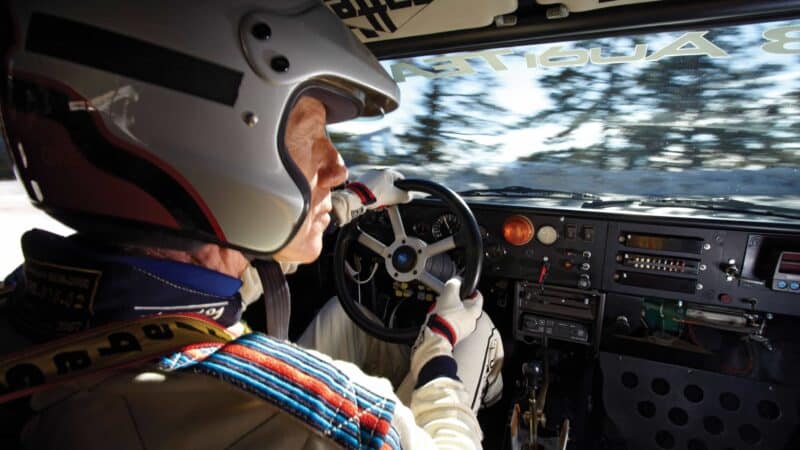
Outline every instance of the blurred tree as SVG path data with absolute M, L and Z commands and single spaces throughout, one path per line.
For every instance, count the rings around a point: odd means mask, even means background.
M 531 161 L 551 161 L 562 160 L 610 169 L 630 169 L 640 167 L 677 170 L 690 167 L 734 169 L 754 165 L 768 167 L 798 164 L 798 151 L 785 151 L 800 140 L 798 129 L 800 117 L 796 112 L 800 102 L 796 94 L 775 96 L 784 86 L 776 86 L 775 73 L 792 73 L 796 58 L 787 57 L 784 64 L 759 62 L 757 55 L 761 50 L 761 33 L 748 28 L 725 28 L 710 31 L 705 38 L 722 48 L 732 57 L 713 58 L 707 55 L 669 57 L 642 64 L 591 65 L 546 70 L 551 71 L 537 80 L 548 91 L 553 106 L 524 120 L 555 123 L 562 127 L 562 131 L 548 139 L 547 144 L 559 144 L 560 150 L 535 153 L 523 159 Z M 580 138 L 581 127 L 591 123 L 598 124 L 602 131 L 600 142 L 586 147 L 568 146 Z M 613 38 L 614 45 L 632 49 L 638 42 L 632 38 Z M 609 39 L 579 43 L 585 49 L 608 46 Z
M 495 103 L 492 92 L 499 86 L 494 71 L 478 68 L 475 73 L 464 76 L 448 76 L 432 78 L 426 83 L 414 115 L 403 132 L 397 134 L 395 143 L 402 148 L 379 150 L 365 138 L 358 136 L 347 138 L 351 143 L 343 144 L 344 134 L 334 136 L 340 149 L 352 155 L 351 161 L 368 161 L 373 164 L 391 164 L 399 162 L 414 163 L 435 163 L 457 160 L 469 152 L 484 150 L 484 146 L 476 141 L 476 137 L 497 136 L 507 131 L 506 118 L 508 111 L 503 107 Z M 352 152 L 367 152 L 370 156 L 357 156 Z M 355 149 L 353 141 L 360 143 Z
M 420 105 L 419 112 L 414 116 L 412 125 L 397 137 L 419 162 L 440 162 L 444 160 L 455 161 L 472 152 L 484 150 L 484 145 L 476 141 L 476 137 L 497 136 L 507 131 L 506 118 L 509 112 L 496 102 L 492 92 L 499 86 L 496 76 L 492 70 L 479 70 L 465 77 L 444 77 L 431 79 L 427 86 Z
M 402 143 L 414 149 L 412 153 L 416 159 L 426 162 L 437 162 L 441 160 L 443 152 L 442 148 L 445 143 L 443 139 L 443 133 L 448 117 L 459 122 L 463 122 L 459 116 L 453 117 L 448 112 L 445 103 L 446 96 L 445 91 L 449 80 L 441 78 L 434 78 L 427 85 L 424 93 L 420 112 L 414 116 L 411 126 L 402 134 L 398 136 Z

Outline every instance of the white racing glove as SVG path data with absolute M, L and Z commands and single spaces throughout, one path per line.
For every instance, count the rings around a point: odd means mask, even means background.
M 410 192 L 397 188 L 394 184 L 396 180 L 404 179 L 403 175 L 392 169 L 372 169 L 366 172 L 355 181 L 348 183 L 343 189 L 332 192 L 332 205 L 335 218 L 340 226 L 347 224 L 353 219 L 363 214 L 368 210 L 412 201 Z
M 477 290 L 470 299 L 462 301 L 460 297 L 461 280 L 454 278 L 445 283 L 445 288 L 428 316 L 426 324 L 422 329 L 412 352 L 411 359 L 411 375 L 416 381 L 416 387 L 421 386 L 435 378 L 442 377 L 458 379 L 456 362 L 453 356 L 453 350 L 459 342 L 467 337 L 475 330 L 478 319 L 482 313 L 483 297 Z
M 457 375 L 461 380 L 470 400 L 470 407 L 475 414 L 483 406 L 490 406 L 500 400 L 503 392 L 503 386 L 502 369 L 504 357 L 504 349 L 501 335 L 487 314 L 483 314 L 478 319 L 476 329 L 468 336 L 458 343 L 453 352 L 453 357 L 457 364 Z
M 489 317 L 482 315 L 483 298 L 478 291 L 469 299 L 462 301 L 460 297 L 461 280 L 453 278 L 447 282 L 418 337 L 412 352 L 410 373 L 397 391 L 401 399 L 410 398 L 409 405 L 417 425 L 429 435 L 433 442 L 424 448 L 481 449 L 482 432 L 473 407 L 475 393 L 460 379 L 461 369 L 452 355 L 454 347 L 461 348 L 461 344 L 468 344 L 475 334 L 477 327 Z M 479 371 L 475 371 L 477 376 L 467 377 L 480 379 Z

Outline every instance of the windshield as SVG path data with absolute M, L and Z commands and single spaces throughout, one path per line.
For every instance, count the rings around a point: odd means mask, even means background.
M 587 192 L 613 196 L 627 195 L 731 197 L 800 210 L 800 21 L 778 22 L 555 43 L 382 61 L 401 87 L 402 99 L 400 109 L 377 121 L 352 122 L 330 127 L 331 134 L 353 173 L 374 165 L 395 165 L 408 176 L 433 178 L 457 190 L 519 185 L 540 189 Z

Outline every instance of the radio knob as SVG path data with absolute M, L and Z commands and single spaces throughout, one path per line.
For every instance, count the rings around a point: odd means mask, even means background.
M 580 269 L 583 271 L 589 271 L 591 267 L 592 266 L 588 263 L 585 262 L 581 264 Z
M 588 289 L 591 285 L 590 277 L 586 274 L 583 274 L 579 276 L 578 283 L 578 287 L 582 289 Z
M 587 250 L 586 250 L 582 252 L 582 257 L 587 260 L 591 258 L 592 254 L 591 251 Z

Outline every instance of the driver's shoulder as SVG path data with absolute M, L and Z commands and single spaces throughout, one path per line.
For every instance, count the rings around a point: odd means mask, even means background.
M 95 439 L 108 435 L 148 442 L 147 449 L 167 443 L 175 444 L 172 448 L 250 448 L 244 442 L 257 435 L 281 443 L 277 448 L 323 448 L 333 448 L 350 443 L 360 446 L 365 439 L 381 445 L 388 440 L 393 443 L 392 420 L 397 400 L 388 381 L 358 375 L 361 371 L 355 366 L 333 361 L 324 355 L 257 333 L 251 333 L 214 347 L 207 353 L 188 350 L 154 362 L 100 371 L 40 391 L 31 397 L 31 406 L 36 416 L 26 428 L 23 440 L 33 448 L 51 448 L 65 442 L 76 443 L 65 448 L 94 448 Z M 302 443 L 325 441 L 311 446 Z M 51 442 L 58 435 L 57 443 Z
M 283 409 L 231 384 L 222 382 L 206 375 L 190 372 L 159 373 L 154 366 L 144 366 L 116 371 L 110 375 L 69 385 L 32 397 L 32 405 L 38 416 L 28 424 L 23 434 L 23 443 L 32 448 L 107 448 L 110 442 L 116 448 L 178 448 L 211 449 L 224 448 L 239 449 L 262 448 L 267 441 L 274 448 L 297 448 L 332 449 L 341 447 L 319 431 L 289 414 Z

